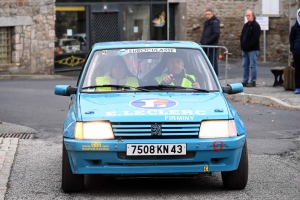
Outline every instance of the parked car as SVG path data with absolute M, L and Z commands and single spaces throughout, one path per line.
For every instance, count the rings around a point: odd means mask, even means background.
M 54 90 L 55 95 L 70 96 L 69 110 L 63 125 L 62 178 L 62 189 L 66 192 L 78 192 L 84 190 L 84 176 L 88 174 L 95 174 L 128 177 L 182 177 L 221 172 L 224 187 L 230 189 L 245 189 L 248 179 L 248 157 L 246 135 L 246 129 L 242 120 L 234 108 L 227 100 L 225 94 L 235 94 L 243 91 L 243 86 L 240 82 L 223 86 L 221 85 L 204 51 L 197 43 L 186 41 L 127 41 L 125 42 L 108 42 L 98 43 L 93 46 L 80 75 L 77 85 L 57 85 Z M 123 72 L 127 75 L 114 78 L 115 72 Z M 171 67 L 174 71 L 171 77 Z
M 80 48 L 80 44 L 78 40 L 70 38 L 63 38 L 58 40 L 58 45 L 55 49 L 55 53 L 59 54 L 62 53 L 72 53 L 81 52 Z
M 85 46 L 87 42 L 86 41 L 86 33 L 77 33 L 79 34 L 75 34 L 71 37 L 77 40 L 82 44 L 82 42 Z

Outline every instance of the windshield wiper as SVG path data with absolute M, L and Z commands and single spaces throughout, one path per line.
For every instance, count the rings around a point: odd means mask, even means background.
M 150 85 L 138 87 L 138 88 L 147 89 L 156 89 L 160 90 L 167 89 L 191 89 L 203 92 L 207 92 L 208 93 L 209 91 L 205 89 L 195 88 L 184 87 L 180 86 L 168 85 L 163 85 L 159 84 L 161 85 Z
M 107 84 L 103 85 L 94 85 L 81 88 L 84 89 L 92 89 L 100 87 L 100 88 L 105 87 L 113 87 L 118 89 L 121 88 L 126 90 L 127 89 L 136 89 L 142 91 L 148 92 L 149 90 L 137 87 L 127 86 L 129 85 L 122 85 L 110 84 Z

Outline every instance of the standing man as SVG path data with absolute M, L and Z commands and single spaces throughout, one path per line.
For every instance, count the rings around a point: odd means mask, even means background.
M 240 39 L 240 43 L 242 51 L 242 56 L 243 60 L 242 63 L 244 71 L 243 76 L 243 83 L 242 81 L 243 86 L 248 87 L 255 87 L 256 85 L 257 73 L 257 63 L 258 53 L 260 49 L 259 40 L 261 32 L 261 30 L 260 26 L 256 20 L 255 13 L 251 10 L 246 10 L 245 16 L 246 16 L 248 22 L 244 24 L 244 26 L 241 33 Z M 248 83 L 250 74 L 249 73 L 251 70 L 251 76 L 250 83 L 249 81 Z
M 202 35 L 201 42 L 200 40 L 201 45 L 213 45 L 217 47 L 220 34 L 220 21 L 216 18 L 218 17 L 214 16 L 213 12 L 211 9 L 207 9 L 205 13 L 206 20 L 204 24 L 204 27 Z M 216 48 L 203 48 L 207 55 L 210 61 L 214 68 L 216 74 L 218 75 L 218 62 L 217 57 L 218 57 L 217 53 L 218 49 Z
M 290 41 L 290 50 L 293 54 L 293 66 L 295 70 L 294 79 L 295 77 L 295 94 L 300 94 L 300 10 L 299 8 L 296 14 L 297 19 L 296 22 L 291 28 L 289 39 Z

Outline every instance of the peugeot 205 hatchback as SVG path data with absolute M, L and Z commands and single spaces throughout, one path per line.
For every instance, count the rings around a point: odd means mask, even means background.
M 62 189 L 66 192 L 78 192 L 84 190 L 84 175 L 93 174 L 128 177 L 157 177 L 164 176 L 171 177 L 196 176 L 203 173 L 221 172 L 224 187 L 230 189 L 243 189 L 247 185 L 248 177 L 248 158 L 246 136 L 246 131 L 244 124 L 234 108 L 228 102 L 224 93 L 231 94 L 242 92 L 243 88 L 241 83 L 231 84 L 224 86 L 220 84 L 206 55 L 200 46 L 194 42 L 182 41 L 137 41 L 133 42 L 116 42 L 98 43 L 93 46 L 83 67 L 76 86 L 62 85 L 57 85 L 54 91 L 56 95 L 70 96 L 70 101 L 68 114 L 64 122 L 63 132 L 62 171 Z

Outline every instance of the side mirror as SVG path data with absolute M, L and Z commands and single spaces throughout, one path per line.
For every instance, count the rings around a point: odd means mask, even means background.
M 231 94 L 235 94 L 243 92 L 243 85 L 240 83 L 232 83 L 234 84 L 229 84 L 226 86 L 222 86 L 223 93 Z
M 77 88 L 76 87 L 72 87 L 69 85 L 57 85 L 56 87 L 55 85 L 54 94 L 56 95 L 65 96 L 69 96 L 73 94 L 76 94 L 77 90 Z

